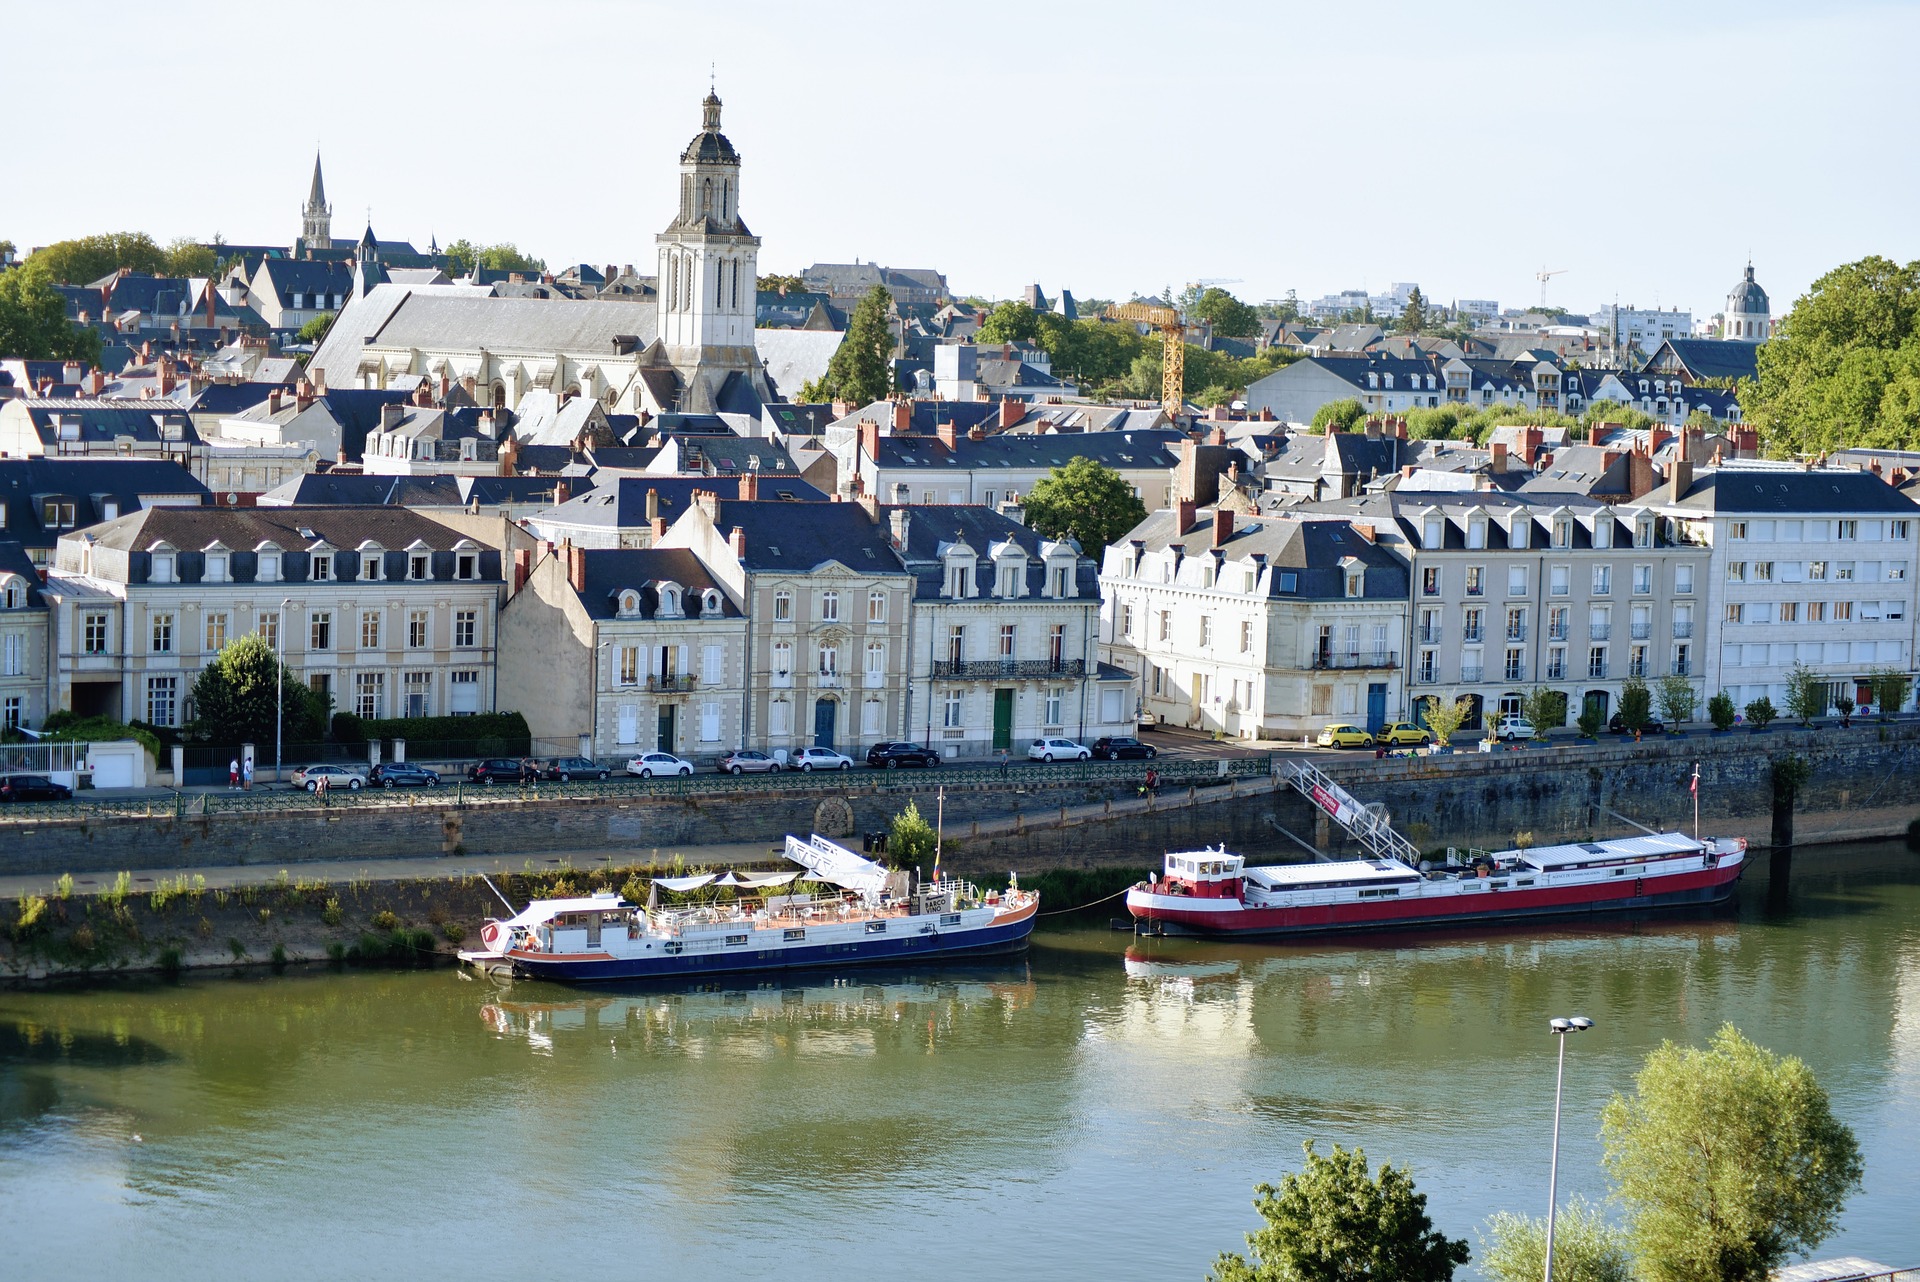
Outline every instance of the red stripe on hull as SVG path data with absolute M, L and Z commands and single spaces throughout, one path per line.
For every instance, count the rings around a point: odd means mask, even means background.
M 1710 902 L 1725 898 L 1743 873 L 1746 861 L 1742 859 L 1728 866 L 1642 879 L 1640 896 L 1630 893 L 1632 882 L 1625 878 L 1569 886 L 1484 891 L 1453 895 L 1306 906 L 1295 908 L 1247 908 L 1237 911 L 1199 912 L 1154 904 L 1128 904 L 1134 917 L 1178 925 L 1195 932 L 1214 935 L 1292 933 L 1446 923 L 1560 912 L 1593 912 L 1651 907 L 1673 901 Z

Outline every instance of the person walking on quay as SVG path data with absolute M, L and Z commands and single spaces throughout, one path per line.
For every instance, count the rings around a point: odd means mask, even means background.
M 250 758 L 241 764 L 241 781 L 243 791 L 250 792 L 253 779 L 253 762 Z
M 238 790 L 240 783 L 240 764 L 237 757 L 230 760 L 229 771 L 229 790 Z

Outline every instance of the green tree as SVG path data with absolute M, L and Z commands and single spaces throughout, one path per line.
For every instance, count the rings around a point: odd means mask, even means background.
M 183 236 L 170 242 L 165 252 L 165 275 L 178 278 L 216 276 L 221 262 L 215 249 Z
M 1765 730 L 1778 715 L 1778 710 L 1768 696 L 1763 695 L 1745 705 L 1744 712 L 1747 720 L 1759 729 Z
M 1809 726 L 1814 719 L 1826 713 L 1830 694 L 1828 683 L 1820 678 L 1814 670 L 1797 660 L 1787 676 L 1787 711 L 1799 718 L 1803 726 Z
M 1014 300 L 999 303 L 992 308 L 977 327 L 974 337 L 976 343 L 1036 343 L 1041 334 L 1041 315 L 1025 301 Z
M 1862 1163 L 1854 1134 L 1832 1114 L 1827 1095 L 1804 1062 L 1759 1048 L 1729 1024 L 1722 1027 L 1705 1050 L 1665 1042 L 1647 1057 L 1630 1096 L 1615 1095 L 1603 1112 L 1604 1161 L 1628 1214 L 1628 1228 L 1645 1282 L 1762 1282 L 1794 1252 L 1811 1250 L 1833 1232 L 1847 1196 L 1861 1185 Z
M 1217 287 L 1209 287 L 1199 294 L 1188 312 L 1189 319 L 1209 322 L 1215 336 L 1235 338 L 1253 337 L 1260 332 L 1259 317 L 1255 309 L 1225 290 Z
M 91 364 L 99 362 L 102 341 L 97 331 L 68 322 L 64 298 L 53 288 L 47 268 L 42 264 L 31 264 L 0 272 L 0 356 L 27 359 L 81 360 Z
M 1644 430 L 1654 423 L 1653 419 L 1641 410 L 1602 398 L 1591 403 L 1580 418 L 1581 425 L 1591 433 L 1592 429 L 1603 423 L 1635 431 Z
M 1059 330 L 1048 335 L 1056 346 L 1048 347 L 1056 372 L 1072 378 L 1086 391 L 1105 389 L 1127 377 L 1136 358 L 1149 349 L 1149 341 L 1131 325 L 1091 319 L 1086 319 L 1061 326 Z M 1157 364 L 1153 377 L 1158 378 Z
M 1415 286 L 1411 291 L 1396 325 L 1397 331 L 1404 334 L 1416 336 L 1421 334 L 1428 324 L 1426 300 L 1419 288 Z
M 1028 525 L 1048 538 L 1071 537 L 1078 541 L 1083 554 L 1099 562 L 1106 546 L 1138 525 L 1147 515 L 1144 504 L 1118 472 L 1083 455 L 1055 468 L 1034 484 L 1023 504 Z
M 1336 1144 L 1329 1156 L 1321 1157 L 1308 1142 L 1304 1170 L 1283 1176 L 1278 1186 L 1258 1184 L 1254 1204 L 1265 1225 L 1245 1237 L 1251 1259 L 1232 1252 L 1219 1255 L 1210 1277 L 1217 1282 L 1447 1282 L 1471 1256 L 1466 1241 L 1449 1239 L 1435 1229 L 1407 1168 L 1383 1164 L 1372 1178 L 1363 1150 L 1344 1151 Z
M 1553 1282 L 1633 1282 L 1628 1239 L 1623 1231 L 1608 1222 L 1600 1209 L 1577 1197 L 1558 1209 L 1555 1221 Z M 1482 1240 L 1481 1269 L 1490 1282 L 1540 1282 L 1545 1273 L 1546 1221 L 1502 1211 L 1489 1218 Z
M 765 274 L 757 277 L 756 290 L 764 292 L 798 293 L 807 292 L 802 277 L 795 275 Z
M 463 238 L 443 248 L 442 252 L 447 260 L 447 269 L 451 275 L 465 275 L 471 273 L 476 263 L 484 269 L 507 272 L 540 273 L 545 271 L 545 261 L 526 254 L 510 243 L 501 243 L 489 246 L 479 246 Z
M 1534 727 L 1534 739 L 1545 740 L 1550 730 L 1564 726 L 1566 722 L 1568 702 L 1565 692 L 1537 685 L 1524 697 L 1522 711 L 1524 716 Z
M 1337 423 L 1343 429 L 1348 429 L 1365 416 L 1365 409 L 1355 397 L 1325 403 L 1314 413 L 1310 428 L 1316 432 L 1325 432 L 1330 424 Z
M 1637 736 L 1651 723 L 1652 694 L 1643 679 L 1637 676 L 1629 676 L 1623 684 L 1619 704 L 1619 718 L 1624 729 Z
M 1910 677 L 1905 673 L 1891 669 L 1881 669 L 1870 673 L 1870 679 L 1875 707 L 1879 720 L 1886 721 L 1892 714 L 1904 710 L 1912 683 Z
M 894 341 L 887 321 L 892 300 L 884 287 L 876 285 L 855 305 L 842 341 L 835 351 L 823 378 L 802 388 L 802 400 L 813 403 L 840 400 L 863 406 L 886 397 L 893 388 L 892 361 Z
M 1452 738 L 1472 715 L 1473 701 L 1469 696 L 1447 697 L 1429 696 L 1420 700 L 1420 722 L 1433 734 L 1436 745 L 1447 746 Z
M 937 835 L 933 827 L 924 819 L 915 802 L 910 801 L 904 809 L 890 820 L 887 853 L 889 862 L 896 868 L 930 865 L 936 848 Z
M 1676 674 L 1670 674 L 1660 679 L 1658 690 L 1659 703 L 1663 719 L 1670 730 L 1677 731 L 1680 727 L 1693 720 L 1697 702 L 1697 693 L 1687 677 Z
M 1731 728 L 1737 718 L 1738 712 L 1733 699 L 1727 691 L 1723 690 L 1714 695 L 1708 702 L 1708 714 L 1716 730 L 1725 731 Z
M 280 663 L 274 650 L 258 634 L 248 634 L 229 642 L 193 682 L 192 693 L 196 714 L 192 729 L 196 737 L 222 744 L 253 743 L 262 745 L 274 742 L 276 726 L 283 726 L 285 740 L 318 739 L 325 731 L 325 709 L 319 706 L 320 699 L 297 675 Z
M 297 336 L 298 342 L 318 345 L 324 338 L 335 318 L 335 313 L 325 312 L 314 317 L 304 324 L 298 332 Z
M 1587 699 L 1582 702 L 1581 710 L 1577 717 L 1576 722 L 1580 735 L 1588 739 L 1596 738 L 1604 727 L 1605 719 L 1600 703 L 1593 699 Z
M 36 251 L 27 261 L 44 267 L 53 281 L 65 284 L 86 284 L 104 277 L 124 267 L 141 274 L 166 274 L 167 260 L 165 252 L 145 233 L 124 232 L 100 234 L 50 244 Z

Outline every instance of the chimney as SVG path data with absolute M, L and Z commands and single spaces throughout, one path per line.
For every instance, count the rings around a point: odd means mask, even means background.
M 899 400 L 892 403 L 892 429 L 895 434 L 908 434 L 912 428 L 913 409 L 911 403 L 905 400 Z
M 162 357 L 158 365 L 157 379 L 158 387 L 158 395 L 163 397 L 171 395 L 176 385 L 175 363 L 169 358 Z
M 530 573 L 532 549 L 520 548 L 513 551 L 513 581 L 512 594 L 517 594 L 524 586 Z
M 567 548 L 569 581 L 576 592 L 585 592 L 585 548 L 568 543 Z
M 958 432 L 957 426 L 952 420 L 936 424 L 936 435 L 941 444 L 951 451 L 956 447 Z
M 412 405 L 423 408 L 432 406 L 431 388 L 430 384 L 424 381 L 416 386 L 412 399 Z
M 91 395 L 99 396 L 104 393 L 106 386 L 106 376 L 104 371 L 98 368 L 93 368 L 87 375 L 87 388 Z
M 1270 407 L 1262 407 L 1259 414 L 1259 421 L 1266 422 L 1270 422 L 1275 421 L 1273 413 Z
M 1328 435 L 1341 433 L 1345 430 L 1343 424 L 1337 419 L 1331 419 L 1327 424 L 1325 430 Z
M 1532 467 L 1544 443 L 1545 435 L 1543 428 L 1536 426 L 1528 426 L 1521 432 L 1521 459 L 1525 466 Z
M 451 381 L 450 374 L 443 368 L 439 378 L 438 389 L 438 400 L 444 406 L 451 391 Z
M 1175 506 L 1176 524 L 1176 533 L 1181 536 L 1193 525 L 1196 517 L 1196 505 L 1190 497 L 1183 497 L 1178 499 Z
M 381 424 L 382 430 L 392 430 L 399 425 L 405 413 L 406 408 L 403 404 L 395 403 L 386 403 L 381 406 Z M 482 416 L 483 425 L 487 422 L 487 416 Z M 486 426 L 481 429 L 486 432 Z
M 1212 547 L 1217 549 L 1223 546 L 1232 536 L 1234 525 L 1234 513 L 1229 509 L 1217 507 L 1213 514 Z
M 646 492 L 645 505 L 645 517 L 650 522 L 660 518 L 658 489 L 650 487 Z
M 1490 470 L 1492 474 L 1502 475 L 1507 471 L 1508 461 L 1507 456 L 1508 452 L 1507 445 L 1503 442 L 1495 441 L 1491 446 L 1491 455 Z
M 657 545 L 665 536 L 667 525 L 665 518 L 656 516 L 649 519 L 652 543 Z
M 1025 416 L 1026 407 L 1024 403 L 1011 398 L 1000 400 L 998 407 L 998 425 L 1001 430 L 1009 430 Z
M 269 390 L 267 400 L 269 414 L 276 414 L 281 410 L 282 396 L 282 388 L 275 386 Z
M 1670 435 L 1662 424 L 1654 423 L 1648 429 L 1648 441 L 1647 452 L 1650 457 L 1656 455 Z
M 830 403 L 831 414 L 834 419 L 842 419 L 853 413 L 856 408 L 848 401 L 837 399 Z
M 83 378 L 86 368 L 80 361 L 65 361 L 62 367 L 62 382 L 68 385 L 78 385 Z
M 740 474 L 738 498 L 743 501 L 754 501 L 758 499 L 757 472 L 749 470 Z
M 1402 465 L 1400 472 L 1403 481 L 1410 481 L 1413 477 L 1416 470 L 1415 465 Z
M 1376 528 L 1374 524 L 1349 522 L 1351 530 L 1370 543 L 1376 542 Z
M 907 544 L 910 526 L 910 513 L 903 507 L 896 507 L 889 512 L 892 545 L 897 549 L 904 549 Z
M 986 440 L 986 433 L 982 427 L 976 425 L 968 430 L 968 440 L 976 442 Z
M 747 536 L 743 527 L 737 525 L 732 528 L 730 539 L 732 553 L 736 560 L 744 561 L 747 551 Z
M 1227 420 L 1230 415 L 1230 408 L 1224 404 L 1216 404 L 1209 407 L 1207 417 L 1211 420 Z
M 1394 434 L 1395 438 L 1401 441 L 1405 441 L 1409 439 L 1407 422 L 1404 416 L 1395 420 L 1395 427 Z
M 1382 435 L 1382 424 L 1380 419 L 1369 417 L 1365 424 L 1365 435 L 1370 440 L 1379 440 Z
M 314 397 L 311 383 L 303 377 L 296 385 L 296 407 L 298 411 L 304 412 L 312 404 Z
M 880 425 L 877 421 L 862 419 L 858 425 L 858 443 L 860 452 L 868 459 L 877 459 Z
M 314 390 L 316 396 L 325 396 L 327 391 L 325 373 L 324 368 L 311 368 L 309 374 Z
M 1224 446 L 1228 443 L 1225 429 L 1220 427 L 1214 427 L 1208 437 L 1207 443 L 1216 446 Z
M 1681 458 L 1675 460 L 1668 470 L 1669 493 L 1666 501 L 1670 503 L 1679 501 L 1691 487 L 1693 480 L 1693 465 L 1689 459 Z
M 1680 435 L 1682 455 L 1689 462 L 1693 461 L 1701 439 L 1701 434 L 1698 428 L 1683 426 Z
M 570 487 L 566 479 L 561 479 L 556 482 L 554 489 L 554 503 L 557 507 L 567 502 L 571 496 Z

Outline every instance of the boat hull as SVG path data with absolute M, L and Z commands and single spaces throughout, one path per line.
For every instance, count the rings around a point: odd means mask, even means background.
M 1644 879 L 1638 895 L 1620 881 L 1479 892 L 1470 897 L 1418 898 L 1290 907 L 1247 908 L 1237 900 L 1197 900 L 1130 890 L 1127 902 L 1137 928 L 1151 933 L 1223 937 L 1268 937 L 1437 926 L 1704 906 L 1729 899 L 1746 867 L 1744 858 L 1709 869 Z
M 1016 954 L 1026 950 L 1037 916 L 1037 904 L 977 927 L 885 935 L 869 938 L 709 952 L 668 953 L 656 949 L 633 956 L 616 956 L 608 953 L 554 954 L 516 950 L 506 955 L 517 975 L 569 983 L 596 983 L 803 970 L 818 971 L 878 964 L 921 964 Z

